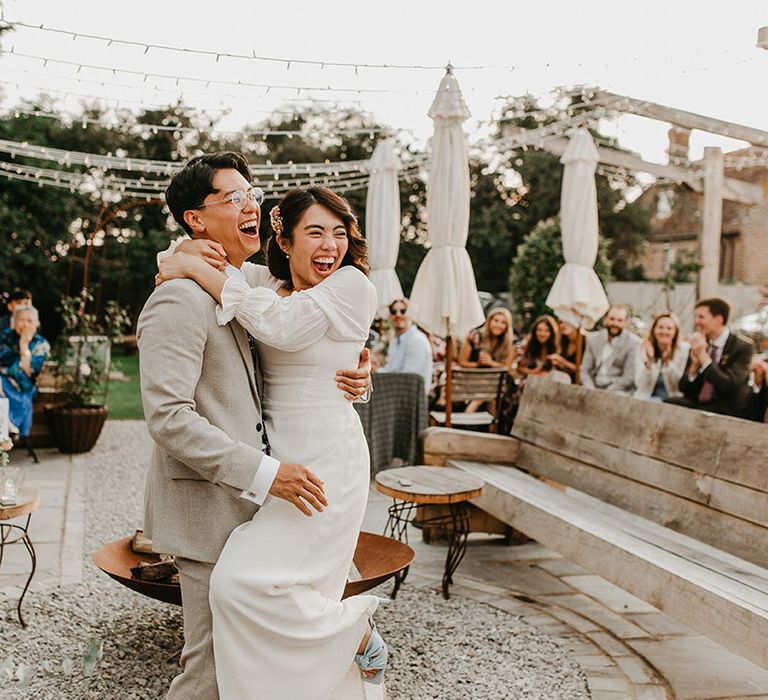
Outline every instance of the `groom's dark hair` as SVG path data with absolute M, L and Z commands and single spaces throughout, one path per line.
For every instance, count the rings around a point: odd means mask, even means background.
M 217 171 L 224 169 L 234 169 L 241 173 L 248 182 L 252 182 L 252 175 L 247 158 L 243 154 L 236 152 L 218 152 L 192 158 L 184 166 L 172 179 L 166 191 L 166 202 L 176 222 L 192 237 L 193 232 L 184 220 L 184 213 L 188 210 L 198 208 L 207 196 L 218 191 L 213 185 L 213 180 Z

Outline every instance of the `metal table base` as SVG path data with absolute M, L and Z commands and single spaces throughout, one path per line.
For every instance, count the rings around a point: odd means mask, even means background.
M 22 612 L 22 602 L 28 590 L 36 569 L 36 555 L 34 547 L 28 533 L 29 525 L 32 513 L 28 513 L 24 525 L 20 525 L 12 523 L 0 523 L 0 565 L 2 565 L 5 547 L 20 543 L 24 545 L 30 557 L 31 563 L 31 570 L 18 602 L 17 609 L 18 618 L 22 627 L 26 628 L 27 624 L 24 620 Z
M 465 501 L 430 507 L 449 508 L 449 513 L 419 518 L 419 526 L 425 530 L 440 526 L 447 526 L 448 536 L 448 548 L 442 582 L 442 591 L 445 599 L 450 599 L 449 586 L 453 582 L 452 577 L 466 552 L 470 521 L 470 511 Z M 417 510 L 425 504 L 421 504 L 393 499 L 393 503 L 388 509 L 388 520 L 383 534 L 408 544 L 407 528 Z M 400 587 L 406 578 L 409 568 L 407 568 L 395 576 L 395 585 L 391 595 L 394 599 Z

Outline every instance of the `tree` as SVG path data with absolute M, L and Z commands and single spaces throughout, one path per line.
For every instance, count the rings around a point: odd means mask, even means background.
M 167 246 L 170 235 L 167 224 L 167 215 L 161 202 L 134 207 L 139 201 L 128 198 L 118 201 L 112 196 L 106 197 L 99 185 L 106 173 L 101 167 L 42 162 L 37 159 L 2 155 L 0 161 L 36 168 L 43 167 L 89 175 L 96 186 L 91 192 L 47 186 L 37 188 L 34 183 L 3 179 L 0 183 L 0 216 L 2 237 L 11 244 L 0 246 L 0 288 L 27 287 L 33 292 L 47 335 L 55 336 L 60 325 L 59 315 L 55 310 L 62 295 L 79 294 L 83 281 L 85 260 L 88 259 L 96 307 L 102 308 L 111 299 L 118 300 L 128 307 L 135 319 L 153 287 L 154 258 L 157 250 Z M 55 113 L 58 104 L 42 94 L 37 99 L 24 103 L 19 111 L 0 118 L 0 138 L 71 150 L 104 155 L 125 152 L 137 158 L 171 160 L 185 157 L 196 144 L 174 139 L 173 132 L 136 129 L 137 125 L 170 123 L 189 128 L 194 122 L 184 106 L 137 115 L 124 111 L 111 115 L 118 126 L 113 126 L 102 109 L 86 107 L 83 116 L 89 121 L 71 123 L 65 120 L 38 115 Z M 136 178 L 135 172 L 114 170 L 110 173 Z
M 517 313 L 516 326 L 527 329 L 534 318 L 552 311 L 545 302 L 559 270 L 564 263 L 561 228 L 559 217 L 554 217 L 539 223 L 518 248 L 509 275 L 509 286 Z M 605 239 L 601 239 L 595 267 L 595 271 L 604 286 L 611 275 L 611 267 L 609 255 L 609 242 Z
M 510 147 L 505 136 L 514 130 L 532 130 L 561 120 L 578 107 L 576 100 L 565 106 L 556 105 L 548 110 L 542 110 L 536 101 L 529 96 L 509 101 L 503 109 L 500 125 L 489 145 L 489 152 L 494 153 L 494 170 L 510 182 L 515 181 L 517 185 L 509 188 L 507 196 L 512 202 L 510 227 L 518 243 L 542 221 L 559 214 L 563 166 L 557 156 L 538 148 L 521 149 Z M 601 236 L 611 242 L 610 251 L 611 271 L 614 279 L 642 279 L 642 269 L 633 263 L 640 255 L 642 243 L 650 234 L 649 211 L 638 202 L 630 202 L 630 193 L 640 185 L 631 173 L 607 173 L 598 171 L 596 179 L 599 225 Z M 616 141 L 601 135 L 593 130 L 592 135 L 598 139 L 603 147 L 619 149 Z
M 80 293 L 87 258 L 95 310 L 101 309 L 112 298 L 128 308 L 134 321 L 152 290 L 156 255 L 177 232 L 161 202 L 138 203 L 129 197 L 106 196 L 98 187 L 91 193 L 4 179 L 0 180 L 0 232 L 6 244 L 0 246 L 0 290 L 18 286 L 31 288 L 48 336 L 55 336 L 61 323 L 56 308 L 62 295 Z M 108 112 L 99 107 L 85 107 L 82 122 L 36 114 L 56 114 L 58 106 L 52 99 L 44 95 L 20 105 L 19 111 L 0 117 L 0 138 L 101 155 L 126 154 L 136 158 L 181 162 L 195 154 L 220 150 L 238 150 L 247 154 L 252 163 L 333 162 L 369 159 L 382 126 L 354 109 L 331 114 L 318 110 L 306 110 L 285 116 L 285 111 L 236 135 L 216 136 L 214 123 L 181 104 L 161 110 L 148 110 L 136 115 L 127 110 Z M 417 176 L 401 183 L 404 246 L 402 260 L 408 289 L 424 252 L 424 181 Z M 108 174 L 136 178 L 135 172 L 49 162 L 0 154 L 0 162 L 35 168 L 44 167 L 90 175 L 98 183 Z M 357 189 L 345 192 L 364 229 L 366 189 Z M 267 190 L 266 213 L 277 201 L 277 195 L 269 196 L 270 180 L 259 183 Z M 254 133 L 266 128 L 296 133 L 264 136 Z M 262 216 L 262 240 L 270 234 L 268 216 Z M 143 125 L 179 126 L 178 130 L 142 128 Z M 405 159 L 420 155 L 416 150 L 403 146 Z M 162 175 L 149 175 L 149 179 L 162 179 Z M 341 135 L 340 130 L 360 130 Z
M 478 289 L 494 293 L 507 292 L 509 268 L 515 251 L 522 240 L 523 234 L 515 216 L 514 199 L 510 188 L 505 185 L 501 175 L 491 171 L 487 163 L 480 156 L 470 161 L 470 173 L 471 191 L 469 233 L 467 241 L 467 250 L 472 262 Z

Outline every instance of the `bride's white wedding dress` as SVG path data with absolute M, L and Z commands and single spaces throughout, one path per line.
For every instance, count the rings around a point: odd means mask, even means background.
M 335 384 L 335 372 L 341 367 L 356 367 L 375 312 L 376 296 L 373 286 L 359 270 L 347 265 L 313 288 L 280 298 L 273 290 L 282 284 L 260 266 L 250 266 L 244 271 L 252 287 L 238 279 L 230 279 L 225 286 L 219 316 L 220 324 L 235 318 L 256 338 L 264 374 L 263 413 L 273 456 L 282 461 L 303 464 L 323 481 L 328 507 L 308 518 L 289 502 L 269 496 L 252 520 L 234 529 L 212 573 L 210 595 L 217 680 L 222 700 L 314 700 L 383 697 L 383 687 L 364 683 L 353 659 L 369 618 L 377 606 L 377 597 L 364 595 L 341 600 L 367 502 L 369 479 L 369 457 L 366 442 L 356 411 Z

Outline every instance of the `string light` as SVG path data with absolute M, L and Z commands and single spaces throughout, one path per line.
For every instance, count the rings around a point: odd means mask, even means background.
M 57 162 L 62 165 L 80 165 L 158 174 L 170 176 L 183 167 L 183 162 L 154 160 L 88 153 L 40 146 L 28 143 L 0 139 L 0 152 L 7 153 L 13 158 L 21 156 Z M 262 164 L 256 163 L 250 166 L 254 174 L 295 173 L 303 172 L 316 173 L 371 172 L 370 160 L 346 161 L 315 163 Z M 413 159 L 414 162 L 426 162 L 427 154 L 420 154 Z
M 292 59 L 257 55 L 255 50 L 248 54 L 219 51 L 194 49 L 183 47 L 119 39 L 105 36 L 50 27 L 5 19 L 0 12 L 0 21 L 4 22 L 9 28 L 13 27 L 67 35 L 74 40 L 81 39 L 86 39 L 106 42 L 107 46 L 122 45 L 142 48 L 145 55 L 151 50 L 173 52 L 214 57 L 217 63 L 222 58 L 279 63 L 286 65 L 287 70 L 293 65 L 304 65 L 317 66 L 323 69 L 327 67 L 353 68 L 357 75 L 360 68 L 377 69 L 417 70 L 441 71 L 445 69 L 445 65 L 391 64 L 380 64 L 309 60 L 290 58 Z M 457 70 L 482 70 L 484 66 L 453 66 Z
M 0 49 L 0 55 L 19 57 L 31 60 L 40 61 L 45 68 L 50 63 L 75 67 L 78 73 L 85 68 L 92 70 L 105 72 L 113 75 L 122 74 L 140 76 L 145 83 L 150 77 L 174 81 L 179 88 L 179 82 L 190 82 L 200 84 L 204 84 L 206 88 L 212 84 L 241 87 L 246 88 L 275 89 L 295 91 L 298 95 L 304 92 L 338 92 L 358 94 L 368 93 L 381 94 L 418 94 L 418 91 L 412 91 L 378 88 L 356 88 L 325 86 L 304 86 L 280 84 L 258 83 L 253 83 L 237 80 L 227 80 L 186 76 L 180 76 L 91 64 L 18 52 L 13 47 L 9 49 Z
M 135 100 L 124 98 L 110 98 L 99 95 L 89 94 L 53 88 L 46 86 L 15 81 L 0 80 L 0 84 L 14 86 L 18 89 L 25 87 L 31 88 L 47 95 L 59 95 L 66 99 L 70 97 L 80 98 L 96 103 L 109 105 L 116 109 L 120 109 L 127 105 L 134 105 L 146 109 L 153 109 L 162 110 L 182 106 L 177 102 L 170 101 L 165 103 L 149 102 L 142 100 Z M 206 114 L 213 113 L 220 117 L 229 113 L 229 107 L 216 110 L 206 109 Z M 271 114 L 266 109 L 264 114 Z
M 247 128 L 242 131 L 225 131 L 214 129 L 202 129 L 195 127 L 185 127 L 178 124 L 157 124 L 138 122 L 125 126 L 120 127 L 133 131 L 152 133 L 168 132 L 182 134 L 193 134 L 210 136 L 212 138 L 238 138 L 256 136 L 305 136 L 310 137 L 329 136 L 368 135 L 372 137 L 377 134 L 385 134 L 390 135 L 413 130 L 395 129 L 384 127 L 326 128 L 307 127 L 300 129 L 255 129 Z M 62 114 L 29 109 L 17 108 L 12 111 L 13 117 L 19 119 L 22 115 L 56 120 L 60 122 L 78 123 L 82 124 L 84 128 L 89 125 L 95 125 L 103 127 L 110 127 L 109 123 L 105 124 L 103 119 L 89 117 L 81 115 Z M 290 115 L 297 115 L 295 111 Z M 117 123 L 110 125 L 117 127 Z
M 725 167 L 732 168 L 740 170 L 745 168 L 756 167 L 768 167 L 768 150 L 764 149 L 756 150 L 758 149 L 750 149 L 753 153 L 749 155 L 737 155 L 733 154 L 724 156 L 724 163 Z M 765 155 L 756 155 L 755 152 L 761 152 Z
M 144 199 L 148 201 L 164 202 L 164 191 L 168 181 L 155 181 L 151 190 L 137 188 L 149 183 L 125 178 L 119 178 L 101 173 L 76 173 L 0 162 L 0 177 L 12 180 L 20 180 L 34 183 L 40 186 L 51 186 L 90 195 L 97 194 L 104 199 L 129 197 Z M 320 186 L 329 186 L 342 192 L 367 188 L 370 175 L 357 174 L 352 176 L 329 176 L 280 179 L 263 183 L 267 199 L 279 198 L 292 189 L 299 187 Z M 415 166 L 399 170 L 398 179 L 409 181 L 419 174 L 420 168 Z
M 161 93 L 168 93 L 173 95 L 176 100 L 184 100 L 187 96 L 214 98 L 231 102 L 236 101 L 240 103 L 249 102 L 261 102 L 269 96 L 270 88 L 259 94 L 252 94 L 248 95 L 216 92 L 210 90 L 202 91 L 197 91 L 186 89 L 181 90 L 162 87 L 155 85 L 118 83 L 110 81 L 88 79 L 77 76 L 54 76 L 57 81 L 63 80 L 83 84 L 92 84 L 101 87 L 118 88 L 122 90 L 139 91 L 149 91 L 154 94 Z M 294 95 L 289 97 L 277 97 L 282 101 L 292 103 L 333 103 L 338 106 L 341 102 L 340 98 L 328 99 L 311 96 L 303 97 Z M 9 69 L 13 71 L 48 78 L 52 76 L 22 69 Z M 343 99 L 345 104 L 354 105 L 362 105 L 362 100 Z M 16 81 L 2 81 L 14 85 L 20 86 L 24 83 Z M 366 102 L 376 102 L 376 98 L 366 98 Z M 42 90 L 50 90 L 45 86 L 37 86 Z M 104 99 L 99 96 L 89 96 L 95 99 Z M 55 92 L 61 92 L 60 90 L 50 89 Z M 67 94 L 75 94 L 67 90 Z M 170 100 L 168 104 L 173 104 Z
M 364 62 L 346 62 L 289 58 L 260 55 L 253 48 L 249 54 L 218 50 L 195 49 L 170 45 L 123 39 L 103 35 L 58 28 L 49 26 L 5 19 L 4 14 L 0 9 L 0 20 L 6 27 L 53 33 L 70 37 L 73 41 L 88 40 L 103 42 L 109 47 L 121 45 L 143 49 L 143 54 L 159 51 L 211 57 L 218 64 L 222 58 L 228 59 L 277 63 L 285 65 L 288 71 L 293 65 L 314 66 L 323 71 L 326 67 L 346 68 L 354 70 L 356 76 L 360 69 L 428 71 L 444 71 L 445 65 L 400 64 L 394 63 L 377 64 Z M 464 66 L 454 66 L 454 70 L 467 71 L 496 71 L 513 72 L 521 68 L 521 65 L 468 65 Z M 742 65 L 751 62 L 755 59 L 749 55 L 729 61 L 726 65 Z M 696 67 L 678 69 L 681 74 L 710 70 L 711 66 L 694 66 Z M 631 65 L 636 65 L 639 57 L 626 57 L 625 62 Z M 721 52 L 728 57 L 730 51 L 724 47 Z M 545 64 L 545 68 L 552 68 L 554 64 L 550 61 Z M 584 63 L 576 63 L 576 67 L 582 67 Z M 568 67 L 575 65 L 570 61 Z

